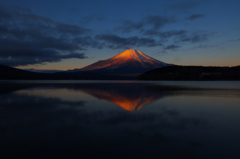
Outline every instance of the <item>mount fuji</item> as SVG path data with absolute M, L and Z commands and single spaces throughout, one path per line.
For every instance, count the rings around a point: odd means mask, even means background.
M 101 60 L 97 62 L 87 66 L 80 69 L 75 69 L 75 71 L 89 71 L 99 73 L 117 75 L 138 75 L 145 72 L 156 68 L 168 66 L 170 66 L 173 64 L 168 64 L 157 60 L 150 57 L 144 54 L 138 50 L 129 49 L 117 55 L 105 60 Z

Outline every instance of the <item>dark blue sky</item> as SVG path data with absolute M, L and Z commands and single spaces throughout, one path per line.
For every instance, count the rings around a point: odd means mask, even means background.
M 6 1 L 0 0 L 0 64 L 24 68 L 47 69 L 69 69 L 80 68 L 97 61 L 109 58 L 128 49 L 136 49 L 158 60 L 169 63 L 184 65 L 189 65 L 232 66 L 240 64 L 240 0 L 173 0 L 169 1 L 165 0 L 114 0 L 85 0 L 64 0 L 60 1 L 56 0 L 20 0 L 10 0 Z

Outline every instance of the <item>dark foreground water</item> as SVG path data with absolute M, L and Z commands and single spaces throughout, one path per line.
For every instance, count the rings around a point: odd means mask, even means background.
M 0 156 L 28 156 L 32 158 L 43 156 L 77 156 L 81 158 L 99 157 L 112 158 L 216 158 L 240 158 L 240 82 L 145 82 L 123 81 L 0 81 Z

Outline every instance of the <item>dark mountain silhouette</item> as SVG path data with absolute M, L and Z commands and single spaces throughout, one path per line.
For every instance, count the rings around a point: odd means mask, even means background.
M 171 66 L 167 67 L 159 68 L 149 71 L 138 76 L 139 81 L 140 80 L 240 80 L 240 66 L 230 67 L 214 67 L 194 66 L 178 66 L 174 65 L 176 66 Z
M 23 70 L 15 68 L 10 67 L 8 66 L 0 65 L 0 78 L 1 80 L 6 79 L 4 80 L 13 79 L 38 79 L 45 76 L 45 75 L 49 75 L 48 74 L 44 74 L 33 72 Z
M 8 66 L 0 65 L 0 80 L 83 80 L 81 79 L 88 80 L 110 80 L 131 79 L 133 78 L 122 76 L 114 76 L 96 73 L 87 71 L 73 72 L 67 73 L 69 72 L 61 72 L 52 74 L 48 73 L 40 73 L 27 71 L 15 68 L 10 67 Z

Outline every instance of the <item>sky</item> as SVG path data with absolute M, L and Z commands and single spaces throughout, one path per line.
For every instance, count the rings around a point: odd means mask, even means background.
M 35 70 L 66 70 L 84 67 L 100 60 L 104 60 L 123 52 L 128 49 L 136 49 L 151 57 L 163 62 L 181 65 L 224 66 L 233 66 L 240 65 L 240 0 L 132 0 L 66 0 L 7 0 L 0 0 L 0 64 L 24 69 Z

